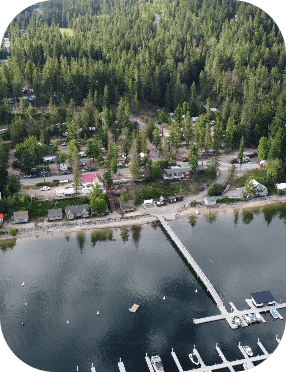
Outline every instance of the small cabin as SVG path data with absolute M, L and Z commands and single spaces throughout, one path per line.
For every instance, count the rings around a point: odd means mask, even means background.
M 62 208 L 58 208 L 56 209 L 52 209 L 48 210 L 48 215 L 47 220 L 50 221 L 61 220 L 63 217 L 63 213 Z
M 210 197 L 205 197 L 205 205 L 209 206 L 213 206 L 216 205 L 217 201 L 217 197 L 216 196 L 212 196 Z
M 19 212 L 14 212 L 12 218 L 12 222 L 16 224 L 17 223 L 27 223 L 29 222 L 28 211 L 17 211 Z

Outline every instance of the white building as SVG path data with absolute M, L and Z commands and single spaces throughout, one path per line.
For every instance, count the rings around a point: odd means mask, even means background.
M 256 187 L 256 191 L 254 195 L 257 196 L 266 196 L 268 193 L 268 189 L 263 185 L 258 182 L 254 179 L 253 179 L 249 182 L 251 183 Z

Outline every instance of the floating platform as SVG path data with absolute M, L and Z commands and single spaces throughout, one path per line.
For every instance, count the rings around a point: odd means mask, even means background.
M 134 304 L 129 310 L 130 312 L 135 313 L 138 309 L 140 305 Z

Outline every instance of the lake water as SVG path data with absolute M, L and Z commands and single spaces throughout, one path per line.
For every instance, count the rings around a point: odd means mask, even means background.
M 166 372 L 179 372 L 170 353 L 173 347 L 184 370 L 195 368 L 187 356 L 195 344 L 205 363 L 209 365 L 222 362 L 215 348 L 217 342 L 227 358 L 233 360 L 241 358 L 241 354 L 237 346 L 239 341 L 251 347 L 255 355 L 261 354 L 257 341 L 258 336 L 269 353 L 273 352 L 277 346 L 275 335 L 281 338 L 285 325 L 284 321 L 273 319 L 269 313 L 264 316 L 267 322 L 232 331 L 225 320 L 199 325 L 193 325 L 193 319 L 219 314 L 218 309 L 199 284 L 186 264 L 158 225 L 146 225 L 128 230 L 113 230 L 103 233 L 75 233 L 19 239 L 14 247 L 0 252 L 0 314 L 3 334 L 9 346 L 18 357 L 35 368 L 57 372 L 73 372 L 79 365 L 79 371 L 89 371 L 93 362 L 97 372 L 118 372 L 117 363 L 121 357 L 127 371 L 148 372 L 144 354 L 161 356 Z M 249 308 L 244 299 L 252 297 L 249 293 L 270 290 L 276 299 L 286 302 L 285 289 L 285 271 L 286 251 L 285 247 L 286 217 L 285 205 L 266 207 L 261 213 L 256 210 L 235 214 L 201 216 L 170 221 L 170 225 L 213 284 L 229 310 L 231 300 L 239 310 Z M 134 315 L 128 311 L 134 303 L 139 304 L 139 310 Z M 286 312 L 283 308 L 280 312 L 285 318 Z M 243 367 L 236 367 L 237 372 Z

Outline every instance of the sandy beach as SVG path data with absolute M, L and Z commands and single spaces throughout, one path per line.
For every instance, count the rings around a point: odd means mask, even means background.
M 53 235 L 59 233 L 69 233 L 99 229 L 128 228 L 137 225 L 142 225 L 151 223 L 157 221 L 156 213 L 161 214 L 168 220 L 183 218 L 188 217 L 193 215 L 199 218 L 212 214 L 233 214 L 235 210 L 240 212 L 244 209 L 258 208 L 267 205 L 282 203 L 286 203 L 286 196 L 272 196 L 270 197 L 258 198 L 248 201 L 229 204 L 217 204 L 216 206 L 208 207 L 203 204 L 199 204 L 195 206 L 186 205 L 180 208 L 175 205 L 166 206 L 164 210 L 157 207 L 154 213 L 154 208 L 149 208 L 138 207 L 135 212 L 128 213 L 122 218 L 117 212 L 113 212 L 112 214 L 102 218 L 91 218 L 86 220 L 82 220 L 50 222 L 45 221 L 39 222 L 37 228 L 34 222 L 16 225 L 11 223 L 4 223 L 3 227 L 7 232 L 12 228 L 17 228 L 17 233 L 15 238 L 25 238 L 34 236 L 38 238 L 43 235 Z M 8 233 L 0 237 L 1 240 L 10 239 L 14 237 Z

